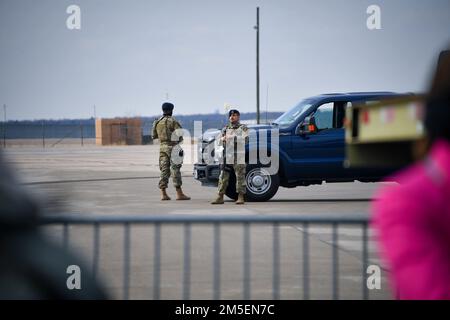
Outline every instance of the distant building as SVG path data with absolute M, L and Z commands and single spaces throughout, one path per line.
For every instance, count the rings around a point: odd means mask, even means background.
M 115 118 L 113 119 L 96 119 L 95 123 L 96 141 L 96 145 L 142 145 L 142 123 L 140 118 Z

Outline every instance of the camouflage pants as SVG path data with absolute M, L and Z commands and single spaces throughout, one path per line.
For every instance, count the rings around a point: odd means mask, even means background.
M 246 193 L 246 184 L 245 179 L 246 169 L 246 165 L 244 164 L 234 164 L 232 166 L 235 173 L 236 179 L 236 192 L 239 193 Z M 225 193 L 226 190 L 229 182 L 230 172 L 223 170 L 222 169 L 219 177 L 218 192 L 221 193 Z
M 165 145 L 160 145 L 159 163 L 160 173 L 159 188 L 163 189 L 167 188 L 170 176 L 172 176 L 173 184 L 177 188 L 182 186 L 182 181 L 181 174 L 180 170 L 183 164 L 174 163 L 172 158 L 172 154 L 173 146 Z

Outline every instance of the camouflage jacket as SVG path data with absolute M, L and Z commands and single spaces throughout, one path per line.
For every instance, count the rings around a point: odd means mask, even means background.
M 181 129 L 182 127 L 180 123 L 172 116 L 163 116 L 153 122 L 152 135 L 152 139 L 159 139 L 160 144 L 164 144 L 175 145 L 183 140 L 182 134 L 175 134 L 172 140 L 172 135 L 176 129 Z
M 226 163 L 245 163 L 245 144 L 248 144 L 249 140 L 249 134 L 247 126 L 239 123 L 234 124 L 228 123 L 221 131 L 223 137 L 227 138 L 225 142 L 221 142 L 221 144 L 224 148 L 224 157 L 226 153 Z M 229 146 L 233 146 L 231 150 Z M 231 156 L 234 160 L 230 159 Z
M 226 126 L 222 128 L 221 133 L 222 133 L 222 137 L 228 135 L 226 136 L 230 136 L 241 137 L 245 139 L 245 143 L 248 143 L 249 139 L 248 134 L 248 128 L 246 125 L 239 123 L 233 124 L 229 122 Z

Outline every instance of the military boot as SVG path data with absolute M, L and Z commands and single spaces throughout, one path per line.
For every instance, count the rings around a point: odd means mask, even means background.
M 176 194 L 177 192 L 176 200 L 190 200 L 191 198 L 185 195 L 182 190 L 181 187 L 177 187 L 179 188 L 176 188 Z
M 171 199 L 168 195 L 165 188 L 163 189 L 161 189 L 161 199 L 162 201 L 167 200 L 171 200 Z
M 239 193 L 238 196 L 238 198 L 235 203 L 238 204 L 243 204 L 245 203 L 244 199 L 244 195 L 243 193 Z
M 224 204 L 224 195 L 223 193 L 219 193 L 217 197 L 214 201 L 211 202 L 211 204 Z

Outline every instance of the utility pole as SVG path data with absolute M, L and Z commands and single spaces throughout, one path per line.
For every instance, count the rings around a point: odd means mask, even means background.
M 44 149 L 45 147 L 45 122 L 46 121 L 42 120 L 42 145 Z
M 6 104 L 3 105 L 4 112 L 4 116 L 3 131 L 3 147 L 6 148 L 6 118 L 7 120 L 6 111 Z
M 256 31 L 256 108 L 257 124 L 260 124 L 260 81 L 259 60 L 259 7 L 257 7 L 257 11 L 256 18 L 257 22 L 255 27 Z
M 266 96 L 266 124 L 268 124 L 268 104 L 269 90 L 269 86 L 267 83 Z
M 81 120 L 80 123 L 80 132 L 81 142 L 81 146 L 84 146 L 84 142 L 83 139 L 84 141 L 83 130 L 83 125 Z
M 97 118 L 96 113 L 96 105 L 93 106 L 94 114 L 94 119 L 96 119 Z

